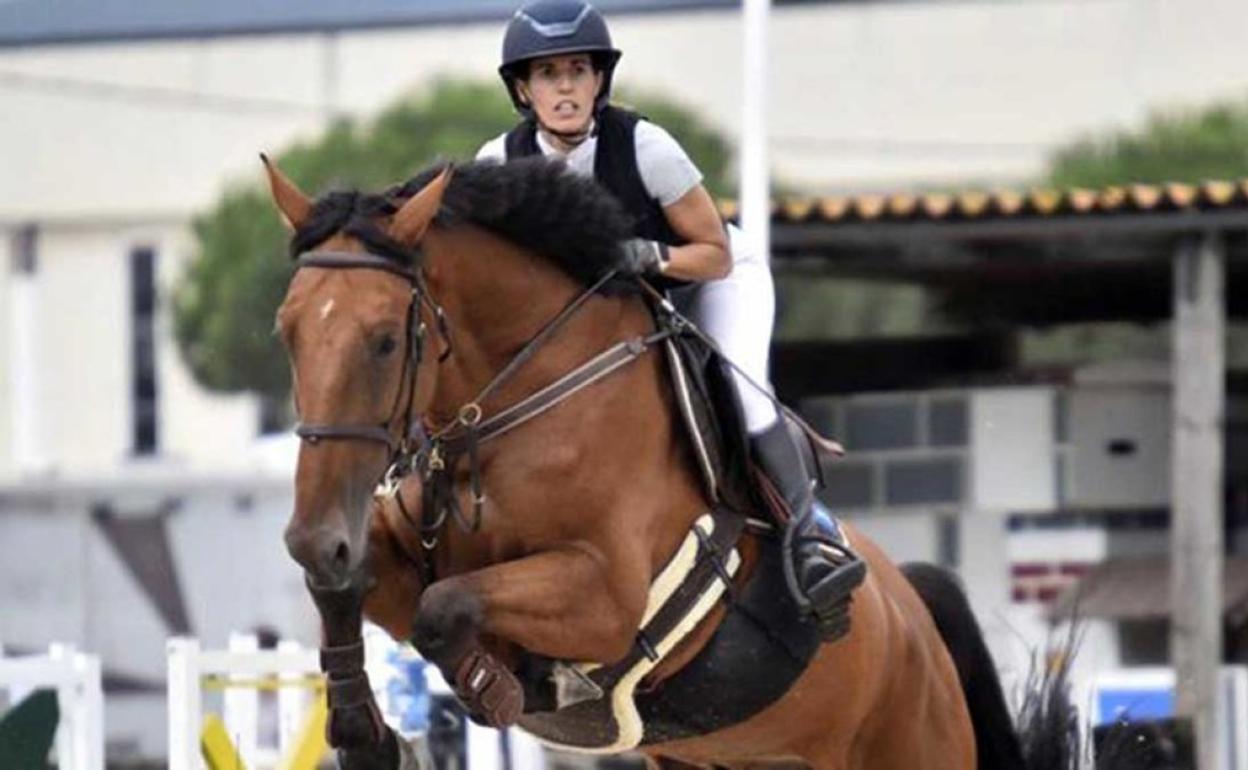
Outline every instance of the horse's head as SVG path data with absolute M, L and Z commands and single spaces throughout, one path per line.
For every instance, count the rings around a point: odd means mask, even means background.
M 302 443 L 298 457 L 294 511 L 284 536 L 289 552 L 303 566 L 311 582 L 322 587 L 342 587 L 358 574 L 366 551 L 373 491 L 431 398 L 438 350 L 425 350 L 442 342 L 424 331 L 438 328 L 437 307 L 426 291 L 418 247 L 439 207 L 451 174 L 449 167 L 406 201 L 393 201 L 387 197 L 337 193 L 313 202 L 265 158 L 273 200 L 295 233 L 291 244 L 297 267 L 277 316 L 277 329 L 289 354 Z

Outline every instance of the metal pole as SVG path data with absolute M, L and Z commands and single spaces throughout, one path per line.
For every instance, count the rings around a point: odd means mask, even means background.
M 342 116 L 339 82 L 340 59 L 339 54 L 339 34 L 335 31 L 329 31 L 322 34 L 321 51 L 321 77 L 323 116 L 327 123 L 332 122 Z
M 1220 234 L 1212 233 L 1181 242 L 1174 259 L 1173 397 L 1173 430 L 1171 530 L 1172 658 L 1176 674 L 1177 714 L 1192 718 L 1198 770 L 1223 770 L 1219 739 L 1221 707 L 1218 680 L 1222 646 L 1223 497 L 1223 421 L 1225 397 L 1225 306 L 1224 301 L 1225 253 Z
M 740 174 L 741 224 L 747 247 L 754 253 L 770 258 L 770 212 L 768 158 L 767 150 L 768 134 L 767 118 L 768 40 L 771 0 L 743 0 L 743 111 Z
M 42 471 L 45 465 L 39 434 L 40 395 L 41 389 L 38 361 L 38 306 L 37 257 L 38 229 L 30 224 L 12 234 L 10 288 L 12 338 L 9 373 L 12 396 L 11 416 L 12 434 L 10 451 L 14 466 L 19 472 L 28 473 Z

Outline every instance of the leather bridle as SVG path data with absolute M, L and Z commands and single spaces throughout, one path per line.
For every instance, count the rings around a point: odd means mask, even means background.
M 393 260 L 370 254 L 335 251 L 309 251 L 296 258 L 296 271 L 305 268 L 340 269 L 363 269 L 383 271 L 404 279 L 411 285 L 411 296 L 406 313 L 404 355 L 401 379 L 388 417 L 379 424 L 298 423 L 295 429 L 295 434 L 312 445 L 324 440 L 356 440 L 384 444 L 390 454 L 388 466 L 392 467 L 396 460 L 412 453 L 414 444 L 423 437 L 420 421 L 413 419 L 412 411 L 415 394 L 415 371 L 423 359 L 426 325 L 419 315 L 421 306 L 429 307 L 446 345 L 440 360 L 451 354 L 450 338 L 443 310 L 431 297 L 422 272 L 412 269 Z M 398 438 L 394 434 L 394 425 L 402 415 L 402 421 Z M 403 406 L 405 392 L 407 403 Z
M 373 254 L 313 250 L 298 256 L 295 269 L 312 268 L 382 270 L 404 279 L 411 285 L 411 298 L 407 313 L 404 372 L 389 417 L 380 424 L 298 423 L 295 434 L 312 445 L 322 440 L 358 440 L 385 444 L 390 455 L 376 494 L 394 498 L 404 518 L 418 533 L 426 558 L 405 554 L 421 571 L 425 586 L 434 581 L 433 560 L 426 557 L 437 546 L 440 532 L 448 518 L 454 517 L 467 532 L 480 528 L 484 501 L 478 445 L 508 432 L 640 357 L 654 344 L 676 333 L 673 327 L 618 342 L 526 398 L 487 417 L 481 405 L 518 370 L 603 287 L 619 275 L 613 270 L 585 289 L 548 322 L 522 348 L 448 424 L 427 432 L 420 418 L 412 414 L 416 385 L 416 370 L 423 357 L 426 326 L 419 316 L 422 305 L 430 309 L 446 346 L 438 361 L 452 354 L 451 338 L 444 311 L 430 294 L 422 272 Z M 471 519 L 462 513 L 454 487 L 454 469 L 460 457 L 468 458 L 473 510 Z M 417 523 L 398 492 L 402 478 L 418 470 L 422 479 L 421 521 Z M 402 416 L 399 438 L 395 439 L 395 423 Z

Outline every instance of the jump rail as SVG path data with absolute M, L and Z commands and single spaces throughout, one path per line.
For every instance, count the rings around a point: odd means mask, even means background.
M 196 639 L 179 637 L 167 640 L 169 770 L 200 770 L 206 766 L 200 750 L 204 727 L 203 693 L 221 691 L 225 733 L 249 768 L 291 766 L 284 758 L 307 753 L 300 740 L 315 698 L 321 698 L 324 688 L 317 651 L 287 640 L 279 643 L 277 650 L 260 650 L 254 635 L 232 634 L 228 650 L 203 650 Z M 261 691 L 277 692 L 277 745 L 261 740 Z
M 96 656 L 77 652 L 71 644 L 51 644 L 46 655 L 5 657 L 0 650 L 0 690 L 8 691 L 10 702 L 17 702 L 29 692 L 40 689 L 56 690 L 60 718 L 55 742 L 58 765 L 64 770 L 104 770 L 103 691 L 100 659 Z

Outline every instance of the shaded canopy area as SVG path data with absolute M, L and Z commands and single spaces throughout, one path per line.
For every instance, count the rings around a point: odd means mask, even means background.
M 1154 322 L 1169 319 L 1172 311 L 1172 258 L 1183 239 L 1219 232 L 1226 250 L 1228 311 L 1232 317 L 1248 318 L 1248 180 L 1190 185 L 1143 185 L 1087 190 L 938 194 L 869 195 L 788 200 L 773 210 L 773 253 L 778 270 L 811 270 L 840 277 L 921 284 L 936 293 L 948 317 L 990 326 L 1033 326 L 1102 321 Z M 736 214 L 730 203 L 724 213 Z

